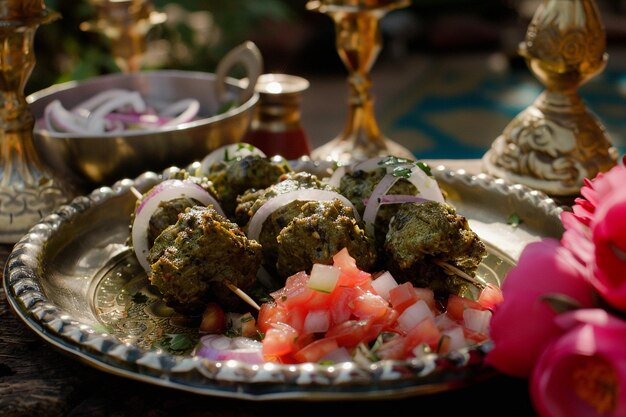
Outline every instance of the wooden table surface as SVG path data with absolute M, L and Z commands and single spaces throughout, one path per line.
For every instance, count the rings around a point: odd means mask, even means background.
M 65 354 L 44 341 L 21 321 L 9 306 L 3 289 L 0 293 L 0 417 L 113 416 L 117 417 L 206 416 L 228 416 L 239 417 L 262 416 L 292 416 L 298 413 L 309 415 L 336 415 L 347 412 L 351 415 L 380 416 L 390 412 L 394 415 L 403 414 L 398 410 L 408 410 L 410 415 L 435 416 L 467 416 L 530 417 L 535 416 L 528 396 L 527 381 L 503 376 L 496 376 L 485 381 L 443 393 L 417 396 L 405 399 L 366 401 L 355 398 L 354 402 L 294 401 L 250 401 L 225 399 L 188 393 L 108 374 Z M 0 245 L 0 258 L 3 266 L 12 249 L 12 245 Z

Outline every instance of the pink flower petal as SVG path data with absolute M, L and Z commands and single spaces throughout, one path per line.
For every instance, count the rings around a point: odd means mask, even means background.
M 567 322 L 575 325 L 568 332 L 548 345 L 540 357 L 533 371 L 530 382 L 531 398 L 536 409 L 542 417 L 626 416 L 626 359 L 623 348 L 623 342 L 626 338 L 626 322 L 609 315 L 604 310 L 592 309 L 567 313 L 558 318 L 558 322 Z
M 585 269 L 575 257 L 555 239 L 546 239 L 526 246 L 521 255 L 518 263 L 507 275 L 502 286 L 504 300 L 495 312 L 490 323 L 490 334 L 495 346 L 487 355 L 486 362 L 504 373 L 519 377 L 528 377 L 540 353 L 548 342 L 564 331 L 556 325 L 553 319 L 557 314 L 542 297 L 557 294 L 566 295 L 584 307 L 591 307 L 593 289 L 582 275 Z

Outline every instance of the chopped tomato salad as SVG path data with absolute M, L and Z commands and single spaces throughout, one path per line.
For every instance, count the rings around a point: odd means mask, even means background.
M 322 362 L 339 362 L 363 358 L 373 361 L 385 359 L 407 359 L 428 352 L 445 353 L 487 340 L 492 309 L 502 300 L 499 288 L 488 284 L 476 300 L 450 294 L 445 304 L 436 300 L 433 291 L 427 288 L 417 288 L 408 282 L 398 284 L 388 271 L 375 277 L 359 269 L 347 250 L 343 249 L 334 256 L 332 265 L 315 265 L 310 274 L 299 272 L 288 278 L 284 287 L 271 294 L 274 301 L 262 304 L 256 324 L 262 335 L 262 351 L 264 360 L 283 363 Z

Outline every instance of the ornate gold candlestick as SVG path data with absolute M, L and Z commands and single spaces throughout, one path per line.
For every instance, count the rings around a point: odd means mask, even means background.
M 525 58 L 530 70 L 547 87 L 533 104 L 516 116 L 493 143 L 490 149 L 483 157 L 484 170 L 489 174 L 529 186 L 555 196 L 569 196 L 578 194 L 584 178 L 593 178 L 600 172 L 605 172 L 616 164 L 618 155 L 599 120 L 588 110 L 577 92 L 578 87 L 602 71 L 607 61 L 605 32 L 599 13 L 593 0 L 544 0 L 536 12 L 528 28 L 525 39 L 520 46 L 520 54 Z
M 96 20 L 89 22 L 83 22 L 80 26 L 82 30 L 100 32 L 110 39 L 114 58 L 116 63 L 123 72 L 133 72 L 141 70 L 141 62 L 146 50 L 146 36 L 152 27 L 165 21 L 167 15 L 155 11 L 152 4 L 149 0 L 91 0 L 98 12 L 98 16 Z
M 306 5 L 307 9 L 327 14 L 334 20 L 336 33 L 336 47 L 339 55 L 349 72 L 348 81 L 350 91 L 348 120 L 343 132 L 333 140 L 313 150 L 312 155 L 314 159 L 330 160 L 345 163 L 355 160 L 360 160 L 375 156 L 392 154 L 397 156 L 414 159 L 413 154 L 405 148 L 384 136 L 379 129 L 375 115 L 373 102 L 370 91 L 372 84 L 369 73 L 381 49 L 380 19 L 391 10 L 409 6 L 411 0 L 309 0 Z
M 0 164 L 0 243 L 16 243 L 32 226 L 56 207 L 68 201 L 72 194 L 70 187 L 62 184 L 49 173 L 38 157 L 34 147 L 32 130 L 34 125 L 33 115 L 29 112 L 24 93 L 25 84 L 33 69 L 35 62 L 33 47 L 34 36 L 39 25 L 50 22 L 60 16 L 47 10 L 42 0 L 21 1 L 5 1 L 0 9 L 0 37 L 3 47 L 0 52 L 1 71 L 0 84 Z

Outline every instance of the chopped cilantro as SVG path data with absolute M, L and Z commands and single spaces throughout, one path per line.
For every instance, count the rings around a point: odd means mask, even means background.
M 193 347 L 193 342 L 189 335 L 183 334 L 166 334 L 160 342 L 159 346 L 166 350 L 176 352 L 182 352 L 187 350 Z
M 510 215 L 509 216 L 506 223 L 514 227 L 518 227 L 522 222 L 522 221 L 519 215 L 515 213 L 514 213 Z

